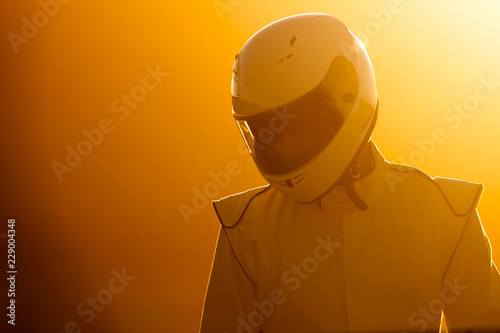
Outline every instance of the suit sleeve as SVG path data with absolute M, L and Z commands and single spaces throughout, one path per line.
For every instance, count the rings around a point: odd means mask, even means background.
M 441 298 L 444 304 L 444 312 L 449 332 L 500 332 L 500 278 L 499 273 L 492 259 L 490 243 L 484 231 L 476 209 L 473 209 L 467 220 L 462 234 L 444 274 Z
M 212 333 L 237 332 L 238 328 L 244 332 L 258 332 L 260 328 L 249 325 L 249 316 L 258 315 L 253 304 L 256 298 L 256 288 L 245 272 L 234 253 L 223 226 L 221 226 L 219 233 L 216 249 L 207 290 L 205 298 L 200 331 L 202 333 Z

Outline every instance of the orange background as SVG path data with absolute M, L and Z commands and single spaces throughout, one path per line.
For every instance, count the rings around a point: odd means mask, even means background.
M 66 323 L 74 321 L 83 332 L 197 332 L 219 224 L 210 204 L 199 202 L 198 214 L 191 215 L 187 224 L 178 205 L 192 205 L 196 190 L 201 190 L 212 181 L 210 174 L 226 169 L 228 162 L 237 163 L 237 173 L 213 196 L 217 198 L 266 183 L 241 147 L 241 139 L 231 115 L 230 84 L 234 56 L 252 34 L 270 22 L 289 15 L 307 12 L 326 12 L 338 17 L 355 32 L 364 32 L 366 45 L 375 69 L 380 100 L 379 118 L 373 138 L 388 161 L 402 162 L 419 153 L 415 140 L 430 139 L 433 129 L 441 127 L 448 137 L 417 165 L 431 175 L 464 179 L 485 184 L 485 189 L 478 209 L 492 245 L 495 260 L 500 263 L 500 233 L 498 205 L 500 197 L 500 130 L 500 86 L 454 129 L 443 118 L 446 110 L 474 95 L 479 75 L 500 83 L 499 3 L 495 1 L 349 1 L 307 1 L 222 0 L 181 2 L 143 1 L 72 1 L 59 5 L 59 11 L 15 52 L 8 33 L 22 34 L 23 16 L 33 23 L 33 16 L 43 8 L 37 1 L 1 2 L 1 80 L 1 210 L 0 233 L 7 233 L 7 218 L 16 218 L 17 238 L 17 331 L 64 332 Z M 109 118 L 114 126 L 71 173 L 64 173 L 60 183 L 51 163 L 65 163 L 68 145 L 74 149 L 85 137 L 82 131 L 96 129 L 103 118 Z M 77 306 L 109 286 L 113 270 L 122 271 L 136 277 L 87 324 L 76 311 Z M 123 119 L 111 109 L 111 102 L 141 85 L 147 73 L 146 67 L 156 68 L 170 73 Z M 224 3 L 226 10 L 219 16 L 213 3 Z M 399 13 L 382 16 L 396 3 Z M 6 253 L 6 237 L 0 243 L 2 253 Z

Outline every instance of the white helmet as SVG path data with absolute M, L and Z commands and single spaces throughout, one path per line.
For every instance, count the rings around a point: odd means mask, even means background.
M 310 202 L 316 200 L 338 183 L 340 178 L 352 163 L 356 163 L 358 155 L 369 140 L 375 123 L 378 103 L 373 68 L 363 45 L 340 20 L 330 15 L 318 13 L 291 16 L 277 21 L 261 29 L 248 40 L 238 54 L 234 63 L 231 91 L 232 95 L 233 115 L 251 154 L 260 172 L 270 184 L 299 202 Z

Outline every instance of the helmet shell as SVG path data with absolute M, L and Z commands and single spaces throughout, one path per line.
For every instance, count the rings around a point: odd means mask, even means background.
M 253 35 L 245 44 L 236 57 L 234 64 L 231 88 L 233 105 L 233 115 L 237 121 L 276 109 L 284 107 L 317 88 L 325 79 L 334 60 L 339 57 L 344 57 L 352 63 L 358 82 L 357 93 L 339 131 L 316 156 L 293 170 L 280 174 L 272 174 L 263 170 L 251 149 L 252 156 L 263 177 L 274 187 L 300 202 L 308 202 L 317 199 L 331 188 L 349 165 L 362 145 L 366 144 L 372 130 L 375 119 L 377 100 L 374 72 L 366 50 L 362 44 L 341 21 L 331 15 L 318 13 L 296 15 L 281 19 L 266 26 Z

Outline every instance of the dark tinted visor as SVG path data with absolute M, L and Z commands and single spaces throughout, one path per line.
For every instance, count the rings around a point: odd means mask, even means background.
M 346 83 L 345 76 L 339 84 L 338 78 L 348 72 L 339 74 L 339 66 L 334 66 L 335 59 L 326 77 L 316 88 L 295 100 L 279 107 L 249 116 L 235 116 L 236 121 L 249 149 L 260 169 L 269 174 L 278 175 L 288 173 L 302 166 L 311 160 L 327 147 L 340 130 L 354 102 L 357 91 L 357 75 L 354 83 Z

